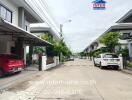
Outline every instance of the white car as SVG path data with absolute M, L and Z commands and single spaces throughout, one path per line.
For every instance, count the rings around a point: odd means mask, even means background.
M 113 68 L 118 70 L 121 64 L 121 60 L 120 59 L 116 54 L 110 53 L 106 53 L 98 55 L 95 59 L 94 57 L 94 64 L 95 66 L 99 66 L 101 69 L 104 68 L 109 68 L 107 67 Z

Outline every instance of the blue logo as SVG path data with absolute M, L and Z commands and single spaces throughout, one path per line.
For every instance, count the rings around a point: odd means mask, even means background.
M 102 0 L 96 0 L 92 2 L 93 4 L 93 9 L 96 10 L 105 10 L 106 8 L 106 1 Z

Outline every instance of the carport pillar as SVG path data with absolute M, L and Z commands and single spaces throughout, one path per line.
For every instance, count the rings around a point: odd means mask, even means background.
M 32 63 L 32 59 L 33 51 L 33 47 L 32 43 L 29 47 L 29 63 L 31 66 Z
M 27 58 L 26 57 L 26 45 L 24 45 L 24 64 L 26 65 Z
M 15 49 L 16 47 L 15 54 L 16 54 L 22 59 L 24 59 L 24 49 L 23 45 L 24 47 L 24 42 L 23 38 L 18 38 L 18 40 L 15 44 Z
M 39 71 L 42 71 L 42 56 L 43 55 L 39 54 Z

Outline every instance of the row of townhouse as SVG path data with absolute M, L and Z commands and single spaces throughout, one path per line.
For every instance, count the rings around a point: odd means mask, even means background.
M 112 26 L 107 30 L 98 38 L 87 47 L 84 51 L 88 53 L 92 51 L 97 50 L 101 48 L 105 48 L 105 45 L 101 43 L 99 42 L 101 41 L 99 41 L 102 36 L 103 35 L 109 32 L 118 32 L 123 35 L 123 39 L 121 40 L 119 40 L 120 45 L 121 43 L 121 48 L 123 48 L 128 47 L 129 51 L 129 56 L 131 60 L 132 58 L 132 10 L 129 11 L 129 12 L 125 14 L 125 15 L 116 22 L 118 24 L 113 26 Z M 119 47 L 118 46 L 114 49 L 118 51 Z
M 9 54 L 13 54 L 11 53 L 18 55 L 22 59 L 24 59 L 26 65 L 26 57 L 27 47 L 29 47 L 29 57 L 30 61 L 32 60 L 33 48 L 35 46 L 47 46 L 52 45 L 52 44 L 42 39 L 36 35 L 31 33 L 31 31 L 30 24 L 39 23 L 46 23 L 48 24 L 48 28 L 44 27 L 36 31 L 34 27 L 32 27 L 32 32 L 40 32 L 40 31 L 44 33 L 45 32 L 47 32 L 57 39 L 59 39 L 59 35 L 57 35 L 57 31 L 55 31 L 55 26 L 53 23 L 53 21 L 50 21 L 49 16 L 50 15 L 45 15 L 43 11 L 43 13 L 40 11 L 44 9 L 42 7 L 40 10 L 41 5 L 34 3 L 36 0 L 0 0 L 0 53 Z M 42 0 L 38 0 L 40 1 Z M 43 3 L 44 5 L 44 2 Z

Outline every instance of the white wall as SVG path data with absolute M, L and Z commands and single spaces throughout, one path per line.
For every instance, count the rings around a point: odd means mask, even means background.
M 5 7 L 9 9 L 13 12 L 13 16 L 11 17 L 13 17 L 12 22 L 14 23 L 11 23 L 18 26 L 18 7 L 16 7 L 12 2 L 11 4 L 10 0 L 0 0 L 0 4 L 4 5 Z
M 26 20 L 25 19 L 25 24 L 27 27 L 27 31 L 30 32 L 30 23 Z
M 55 19 L 53 18 L 51 13 L 46 2 L 46 0 L 26 0 L 26 1 L 34 10 L 34 12 L 35 10 L 37 14 L 41 16 L 40 17 L 44 20 L 45 20 L 45 21 L 53 30 L 56 34 L 56 35 L 61 36 L 57 33 L 59 33 L 59 24 L 55 22 Z
M 46 56 L 42 56 L 42 70 L 47 70 L 52 68 L 55 67 L 60 64 L 59 59 L 59 57 L 54 57 L 54 63 L 46 65 L 47 56 L 46 58 Z

